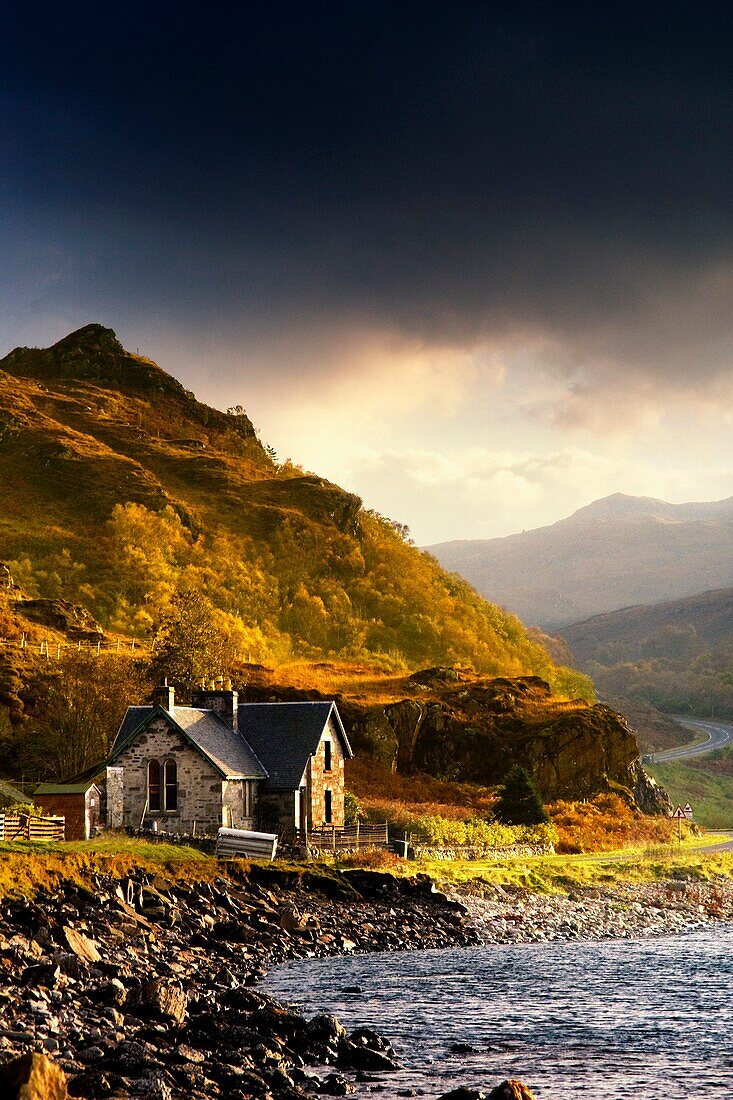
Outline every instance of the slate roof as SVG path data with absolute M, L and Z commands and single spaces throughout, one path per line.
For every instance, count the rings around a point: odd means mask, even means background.
M 92 781 L 84 783 L 62 783 L 58 784 L 50 783 L 43 783 L 37 786 L 34 792 L 34 796 L 39 795 L 76 794 L 84 794 L 95 785 Z
M 266 787 L 293 790 L 298 788 L 307 760 L 316 750 L 324 729 L 332 713 L 347 757 L 352 757 L 353 753 L 336 707 L 332 701 L 319 702 L 306 702 L 243 704 L 238 705 L 238 722 L 240 731 L 250 744 L 266 768 L 268 776 Z
M 128 706 L 112 747 L 112 755 L 130 736 L 151 714 L 155 708 L 149 704 L 144 706 Z
M 188 742 L 205 756 L 225 778 L 266 778 L 267 771 L 240 733 L 232 729 L 211 709 L 175 706 L 170 714 L 162 708 L 151 706 L 128 707 L 115 740 L 110 757 L 113 761 L 128 741 L 157 714 L 170 720 Z
M 0 808 L 15 803 L 24 803 L 28 801 L 28 796 L 8 782 L 0 779 Z

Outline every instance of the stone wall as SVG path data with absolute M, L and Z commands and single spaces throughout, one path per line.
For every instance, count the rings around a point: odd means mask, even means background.
M 299 800 L 297 792 L 291 791 L 273 791 L 263 787 L 260 791 L 258 801 L 256 817 L 257 828 L 267 832 L 277 832 L 285 840 L 291 839 L 295 831 L 299 827 L 298 814 L 298 804 Z
M 107 780 L 106 786 L 107 800 L 107 813 L 106 824 L 109 829 L 119 829 L 124 827 L 124 794 L 123 790 L 124 776 L 124 768 L 117 766 L 108 766 L 106 770 Z
M 122 817 L 122 826 L 134 829 L 140 828 L 147 799 L 147 765 L 150 760 L 157 759 L 162 766 L 167 759 L 175 759 L 177 766 L 178 792 L 178 809 L 174 811 L 146 812 L 144 824 L 148 827 L 155 821 L 160 832 L 194 832 L 215 832 L 222 824 L 222 779 L 215 769 L 185 742 L 181 736 L 161 715 L 151 723 L 120 755 L 116 763 L 124 769 L 124 791 Z
M 502 860 L 550 855 L 556 853 L 553 844 L 541 845 L 515 845 L 505 848 L 471 847 L 441 848 L 410 844 L 408 846 L 408 859 L 425 859 L 443 861 L 465 860 L 470 861 Z
M 307 772 L 307 779 L 309 810 L 309 828 L 318 828 L 325 824 L 332 824 L 338 828 L 344 826 L 344 756 L 337 727 L 331 718 L 322 736 L 316 752 L 309 762 Z M 325 790 L 331 790 L 332 810 L 331 821 L 326 823 Z M 325 769 L 326 755 L 325 744 L 329 740 L 331 744 L 331 771 Z
M 239 780 L 225 780 L 221 782 L 222 800 L 222 823 L 228 827 L 240 829 L 252 829 L 256 811 L 256 790 L 258 785 L 257 781 Z M 249 796 L 246 788 L 249 787 Z

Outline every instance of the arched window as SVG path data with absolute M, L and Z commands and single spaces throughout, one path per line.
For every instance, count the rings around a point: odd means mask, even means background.
M 160 765 L 157 760 L 152 760 L 148 762 L 147 777 L 147 794 L 148 810 L 151 812 L 160 812 L 161 808 L 161 786 Z
M 165 805 L 166 811 L 173 811 L 177 810 L 177 766 L 175 760 L 166 760 L 164 767 Z

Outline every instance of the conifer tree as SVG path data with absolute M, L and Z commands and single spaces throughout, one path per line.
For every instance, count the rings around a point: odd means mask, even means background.
M 525 768 L 516 764 L 508 773 L 500 789 L 499 797 L 494 810 L 497 819 L 502 823 L 514 825 L 534 825 L 548 822 L 549 818 L 533 780 Z

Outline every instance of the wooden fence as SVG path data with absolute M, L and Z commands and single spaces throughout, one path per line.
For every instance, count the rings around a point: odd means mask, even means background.
M 25 814 L 15 815 L 6 815 L 0 811 L 0 841 L 26 840 L 41 841 L 63 841 L 65 837 L 65 817 L 38 817 Z
M 323 851 L 334 851 L 357 850 L 369 848 L 385 848 L 389 846 L 388 826 L 386 822 L 381 824 L 361 823 L 351 826 L 346 826 L 340 829 L 332 826 L 325 826 L 308 831 L 307 839 L 308 846 Z
M 32 641 L 23 632 L 20 638 L 0 638 L 0 646 L 12 649 L 25 650 L 38 656 L 58 660 L 63 656 L 73 652 L 83 652 L 98 655 L 105 653 L 144 655 L 149 654 L 149 646 L 145 643 L 135 639 L 80 640 L 73 642 L 43 639 Z

